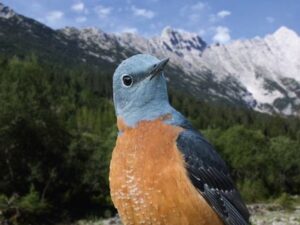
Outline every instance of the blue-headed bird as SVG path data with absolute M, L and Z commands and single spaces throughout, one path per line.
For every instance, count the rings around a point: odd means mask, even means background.
M 159 60 L 154 56 L 143 54 L 138 54 L 123 61 L 117 68 L 113 76 L 113 97 L 119 131 L 110 166 L 110 185 L 112 201 L 117 209 L 122 221 L 126 225 L 150 224 L 157 225 L 243 225 L 249 224 L 249 213 L 240 195 L 233 182 L 226 165 L 208 141 L 195 129 L 186 118 L 169 104 L 166 80 L 163 71 L 169 59 Z

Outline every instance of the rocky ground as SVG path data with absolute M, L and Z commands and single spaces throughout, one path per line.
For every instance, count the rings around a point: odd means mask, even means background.
M 251 219 L 253 225 L 300 225 L 300 204 L 292 209 L 288 210 L 274 204 L 254 204 L 248 206 L 252 216 Z M 104 220 L 86 221 L 79 221 L 74 225 L 123 225 L 118 217 L 113 218 Z
M 251 220 L 253 224 L 254 225 L 300 225 L 300 205 L 297 206 L 292 209 L 288 210 L 281 207 L 277 205 L 271 204 L 255 204 L 249 206 L 249 210 L 250 210 L 252 216 Z

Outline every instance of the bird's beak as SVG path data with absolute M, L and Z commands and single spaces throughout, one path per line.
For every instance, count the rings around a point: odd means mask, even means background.
M 150 75 L 150 80 L 164 70 L 165 67 L 169 60 L 169 58 L 167 58 L 160 61 L 160 62 L 153 65 L 150 72 L 149 77 Z

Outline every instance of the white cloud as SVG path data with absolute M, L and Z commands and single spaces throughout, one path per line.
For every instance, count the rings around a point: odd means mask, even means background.
M 213 40 L 214 42 L 223 44 L 229 42 L 231 39 L 230 32 L 229 28 L 222 26 L 218 26 L 215 30 L 216 33 L 215 34 L 213 37 Z
M 105 18 L 111 13 L 112 9 L 111 7 L 106 7 L 102 5 L 97 5 L 95 9 L 95 11 L 98 16 L 98 17 L 103 18 Z
M 50 23 L 53 23 L 57 22 L 57 21 L 62 19 L 64 15 L 65 14 L 61 11 L 55 10 L 57 11 L 52 11 L 48 13 L 47 13 L 46 17 L 46 21 Z
M 209 18 L 209 21 L 213 23 L 217 22 L 231 15 L 231 12 L 226 10 L 221 10 L 223 11 L 220 11 L 216 14 L 211 14 Z
M 148 19 L 152 19 L 155 15 L 155 13 L 153 11 L 141 8 L 138 8 L 134 6 L 131 7 L 131 8 L 133 12 L 133 13 L 135 16 L 139 16 L 144 17 Z
M 76 3 L 71 6 L 71 10 L 76 11 L 74 12 L 80 13 L 84 11 L 85 10 L 85 6 L 83 2 L 79 2 L 77 3 Z
M 221 10 L 223 11 L 219 11 L 217 14 L 218 17 L 220 18 L 224 18 L 231 15 L 231 12 L 226 10 Z
M 123 29 L 122 27 L 121 33 L 133 33 L 134 34 L 138 32 L 138 29 L 134 27 L 124 27 Z
M 85 17 L 78 17 L 74 20 L 78 23 L 83 23 L 87 21 L 87 18 Z
M 272 17 L 268 16 L 267 18 L 266 16 L 266 21 L 269 23 L 274 23 L 275 21 L 276 20 Z

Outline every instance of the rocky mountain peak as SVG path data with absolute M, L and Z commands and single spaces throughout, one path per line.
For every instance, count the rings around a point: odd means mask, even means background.
M 299 66 L 300 58 L 300 36 L 294 31 L 288 28 L 283 26 L 284 27 L 281 27 L 276 31 L 272 34 L 267 36 L 265 40 L 274 53 L 278 55 L 277 58 L 279 59 L 280 57 L 279 63 L 275 64 L 279 66 L 281 70 L 289 71 L 291 76 L 296 79 L 300 81 L 299 72 L 300 64 Z M 283 64 L 284 62 L 285 66 Z
M 274 36 L 280 39 L 295 38 L 299 38 L 298 34 L 294 31 L 284 26 L 281 27 L 277 30 L 274 32 L 273 36 Z
M 66 27 L 60 30 L 60 31 L 67 35 L 75 35 L 73 34 L 81 35 L 92 38 L 98 37 L 103 35 L 104 33 L 103 31 L 98 28 L 94 27 L 88 27 L 80 29 L 79 29 L 75 27 Z
M 142 53 L 149 53 L 161 58 L 170 57 L 168 76 L 174 78 L 169 81 L 172 87 L 187 92 L 196 98 L 208 101 L 223 102 L 250 107 L 260 111 L 272 113 L 280 113 L 286 115 L 300 115 L 300 38 L 298 34 L 286 27 L 282 27 L 272 34 L 259 38 L 232 41 L 230 44 L 208 46 L 197 33 L 193 33 L 169 27 L 165 28 L 160 36 L 147 38 L 136 34 L 116 34 L 106 33 L 99 29 L 93 27 L 80 29 L 72 27 L 68 27 L 60 30 L 53 30 L 34 20 L 15 13 L 7 7 L 0 3 L 0 21 L 1 25 L 0 36 L 0 43 L 9 43 L 3 46 L 14 46 L 6 35 L 11 35 L 11 41 L 18 37 L 25 37 L 29 40 L 34 40 L 40 43 L 38 51 L 45 52 L 44 48 L 55 43 L 55 51 L 60 52 L 56 55 L 63 55 L 62 60 L 75 58 L 74 62 L 91 62 L 97 65 L 114 65 L 133 54 Z M 24 44 L 23 49 L 27 51 L 28 46 L 32 41 L 23 42 L 20 38 L 19 45 Z M 2 19 L 11 17 L 15 18 L 10 20 Z M 31 49 L 36 49 L 36 45 L 32 45 Z M 16 35 L 16 31 L 23 35 Z M 54 58 L 50 54 L 49 59 Z
M 14 11 L 0 2 L 0 18 L 8 19 L 15 16 L 17 14 Z
M 174 29 L 168 26 L 164 28 L 161 34 L 161 40 L 164 42 L 165 46 L 168 50 L 173 49 L 187 51 L 194 51 L 201 52 L 205 49 L 207 45 L 197 33 L 193 33 L 178 29 Z
M 76 35 L 76 36 L 80 34 L 80 30 L 74 27 L 65 27 L 65 28 L 58 30 L 68 36 L 71 36 Z
M 81 32 L 91 36 L 98 36 L 103 34 L 104 33 L 101 29 L 94 27 L 86 27 L 88 28 L 84 28 L 80 30 Z

